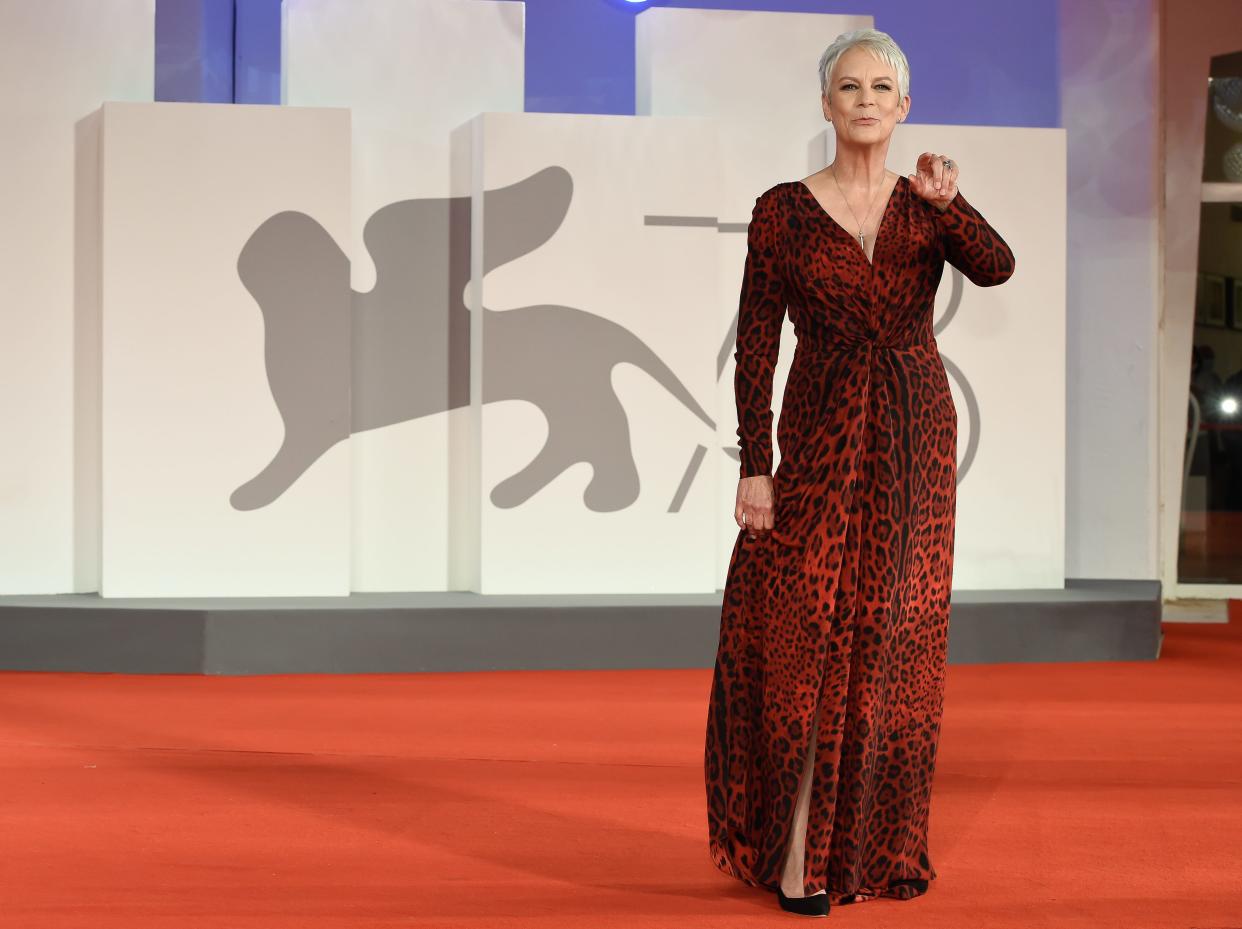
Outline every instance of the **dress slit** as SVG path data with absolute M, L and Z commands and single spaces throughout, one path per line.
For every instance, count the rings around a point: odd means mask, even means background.
M 802 819 L 802 876 L 801 885 L 803 894 L 815 893 L 806 889 L 807 882 L 812 870 L 810 866 L 811 844 L 806 840 L 809 829 L 810 800 L 814 792 L 817 769 L 815 761 L 819 743 L 819 713 L 822 702 L 822 695 L 815 709 L 807 748 L 803 758 L 803 765 L 795 800 L 791 823 L 778 877 L 778 881 L 783 880 L 789 857 L 793 849 L 795 835 L 799 828 L 798 823 Z

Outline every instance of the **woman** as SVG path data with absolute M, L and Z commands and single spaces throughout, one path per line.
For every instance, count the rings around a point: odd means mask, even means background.
M 837 134 L 834 163 L 801 181 L 779 183 L 756 198 L 740 300 L 735 379 L 741 476 L 734 513 L 740 530 L 727 575 L 705 748 L 710 853 L 717 867 L 749 884 L 775 890 L 784 910 L 826 916 L 832 904 L 921 895 L 936 875 L 927 851 L 928 811 L 943 699 L 956 499 L 956 411 L 933 332 L 933 301 L 947 260 L 978 286 L 999 285 L 1014 273 L 1014 256 L 1004 241 L 958 191 L 958 164 L 948 156 L 924 152 L 913 175 L 900 176 L 884 167 L 892 132 L 910 109 L 907 60 L 888 34 L 867 29 L 841 35 L 819 61 L 823 113 Z M 785 306 L 799 336 L 777 426 L 782 461 L 772 476 L 771 393 Z

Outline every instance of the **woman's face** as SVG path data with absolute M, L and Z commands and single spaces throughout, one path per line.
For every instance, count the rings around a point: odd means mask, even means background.
M 839 143 L 844 140 L 860 144 L 871 144 L 888 139 L 899 119 L 904 119 L 909 109 L 909 96 L 900 97 L 895 71 L 864 48 L 855 46 L 837 58 L 821 101 L 825 118 L 833 123 Z

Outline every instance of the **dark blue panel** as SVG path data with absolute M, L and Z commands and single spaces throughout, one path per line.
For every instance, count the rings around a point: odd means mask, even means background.
M 631 5 L 609 0 L 526 0 L 525 109 L 529 112 L 548 112 L 633 115 L 635 104 L 634 86 L 635 60 L 634 10 L 625 8 Z
M 279 104 L 281 100 L 281 29 L 282 23 L 281 0 L 235 0 L 234 73 L 234 101 L 238 103 L 263 104 Z
M 233 0 L 156 0 L 155 101 L 228 103 L 233 101 L 233 41 L 234 19 Z

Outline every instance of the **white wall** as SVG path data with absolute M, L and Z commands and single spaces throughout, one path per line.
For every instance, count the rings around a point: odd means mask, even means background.
M 1166 85 L 1157 87 L 1156 0 L 1062 6 L 1063 117 L 1069 146 L 1065 416 L 1065 572 L 1071 576 L 1143 577 L 1175 575 L 1181 453 L 1197 237 L 1204 77 L 1209 56 L 1242 47 L 1233 2 L 1213 0 L 1190 21 L 1167 22 Z M 100 471 L 94 455 L 99 397 L 90 363 L 96 342 L 92 203 L 95 158 L 91 115 L 104 101 L 151 100 L 155 0 L 43 0 L 38 4 L 0 0 L 0 107 L 7 131 L 0 152 L 0 193 L 10 218 L 0 229 L 0 310 L 8 337 L 0 343 L 0 419 L 22 451 L 0 460 L 0 592 L 41 593 L 97 589 Z M 286 0 L 286 100 L 294 104 L 350 107 L 353 111 L 352 210 L 348 225 L 330 233 L 353 260 L 353 289 L 366 297 L 378 283 L 362 231 L 378 209 L 404 199 L 447 200 L 464 192 L 450 183 L 451 132 L 482 111 L 519 111 L 522 106 L 522 3 Z M 736 295 L 744 246 L 744 225 L 755 191 L 817 170 L 827 156 L 817 95 L 806 65 L 836 33 L 870 23 L 870 17 L 652 9 L 638 17 L 640 114 L 720 117 L 722 184 L 718 209 L 719 287 Z M 460 410 L 357 433 L 347 447 L 352 460 L 351 587 L 361 590 L 454 588 L 452 507 L 455 492 L 450 437 Z M 1155 342 L 1162 266 L 1159 249 L 1156 100 L 1168 108 L 1167 299 L 1162 356 Z M 1016 246 L 1024 243 L 1027 204 L 980 186 L 980 206 Z M 731 539 L 733 462 L 718 458 L 717 539 Z M 717 379 L 718 438 L 733 442 L 728 376 Z M 747 41 L 782 52 L 743 73 L 730 64 Z M 715 355 L 735 308 L 722 305 L 711 347 Z M 445 218 L 424 228 L 444 248 L 452 232 Z M 974 586 L 970 556 L 959 558 L 958 585 Z M 963 527 L 970 527 L 971 477 L 962 487 Z M 1162 533 L 1157 537 L 1157 486 L 1164 503 Z M 770 132 L 764 120 L 789 127 L 788 139 Z M 1162 416 L 1161 468 L 1154 424 Z M 85 315 L 74 331 L 75 296 Z M 759 114 L 773 99 L 788 109 Z M 359 54 L 339 55 L 341 42 Z
M 1068 210 L 1066 474 L 1066 574 L 1072 577 L 1150 579 L 1157 576 L 1157 321 L 1160 302 L 1158 107 L 1158 46 L 1155 0 L 1097 3 L 1063 1 L 1060 5 L 1062 123 L 1068 139 Z M 1202 96 L 1190 108 L 1198 113 L 1202 146 Z M 1184 418 L 1186 378 L 1182 378 L 1180 415 Z
M 0 323 L 6 336 L 0 340 L 0 422 L 4 427 L 6 453 L 0 457 L 0 591 L 7 593 L 56 593 L 96 589 L 90 558 L 75 584 L 74 368 L 75 196 L 77 185 L 91 180 L 76 173 L 76 126 L 107 100 L 150 101 L 153 95 L 154 0 L 109 0 L 104 4 L 75 0 L 0 0 L 0 111 L 4 123 L 0 149 L 0 203 L 4 203 L 4 222 L 0 224 Z M 87 481 L 75 493 L 85 496 L 88 511 L 97 501 L 97 490 Z M 85 540 L 86 552 L 98 551 L 92 539 Z

